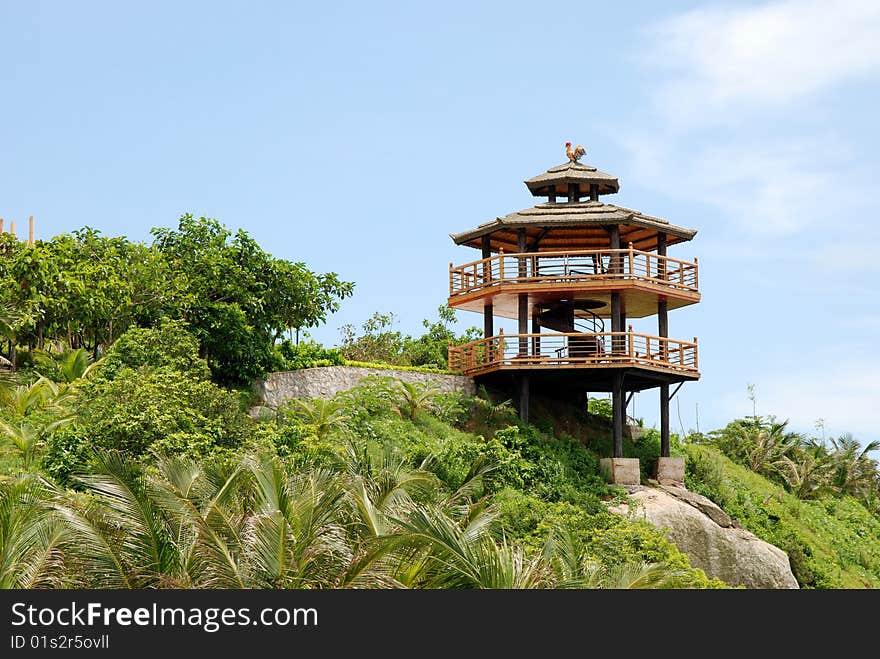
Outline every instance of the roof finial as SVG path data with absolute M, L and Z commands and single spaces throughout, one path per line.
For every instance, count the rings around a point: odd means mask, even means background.
M 587 153 L 582 145 L 577 145 L 573 150 L 570 142 L 565 142 L 566 150 L 566 154 L 569 159 L 569 161 L 573 163 L 578 162 L 580 158 L 584 156 Z

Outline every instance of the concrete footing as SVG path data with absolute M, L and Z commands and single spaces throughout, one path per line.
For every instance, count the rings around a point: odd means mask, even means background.
M 659 457 L 656 463 L 654 476 L 659 483 L 665 485 L 683 485 L 685 472 L 685 458 L 681 457 Z
M 600 473 L 609 483 L 619 485 L 640 485 L 640 464 L 638 458 L 602 458 L 600 461 Z

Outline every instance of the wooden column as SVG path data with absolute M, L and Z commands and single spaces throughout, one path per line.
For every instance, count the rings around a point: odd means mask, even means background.
M 611 328 L 612 332 L 622 332 L 624 327 L 621 315 L 621 297 L 619 292 L 612 292 L 611 297 Z M 620 250 L 620 233 L 619 226 L 615 225 L 608 228 L 610 236 L 610 249 L 615 250 Z M 610 269 L 611 273 L 618 274 L 621 272 L 621 264 L 619 254 L 614 253 L 611 258 Z M 617 343 L 618 347 L 612 347 L 616 352 L 619 348 L 619 340 L 614 339 L 611 344 Z
M 623 374 L 620 370 L 616 370 L 613 376 L 612 385 L 613 430 L 613 457 L 618 458 L 623 458 L 623 441 L 624 409 L 625 403 L 623 385 Z
M 598 184 L 590 184 L 590 201 L 598 201 Z
M 484 338 L 488 338 L 494 335 L 493 309 L 493 305 L 490 297 L 484 304 Z M 491 257 L 491 243 L 490 236 L 482 236 L 482 258 L 487 259 Z M 485 263 L 483 269 L 483 274 L 484 282 L 488 282 L 492 278 L 491 269 L 491 263 Z
M 625 412 L 624 405 L 623 372 L 616 368 L 612 380 L 613 457 L 618 458 L 623 457 L 623 429 Z M 611 297 L 611 332 L 624 332 L 622 318 L 621 297 L 619 292 L 612 292 Z M 615 250 L 620 250 L 620 231 L 619 226 L 615 225 L 608 228 L 610 239 L 610 249 Z M 614 336 L 612 340 L 612 353 L 620 354 L 623 350 L 625 343 L 621 337 Z M 621 268 L 620 255 L 615 253 L 611 259 L 611 272 L 620 274 Z
M 551 186 L 547 188 L 548 203 L 556 203 L 556 190 L 555 185 L 551 185 Z
M 660 405 L 660 411 L 661 457 L 670 457 L 669 390 L 669 384 L 664 384 L 659 387 Z M 665 259 L 667 252 L 667 234 L 658 232 L 657 244 L 658 264 L 658 278 L 666 280 L 667 265 Z M 658 336 L 668 339 L 668 301 L 663 298 L 658 300 Z M 668 361 L 668 343 L 663 341 L 660 347 L 661 356 L 664 361 Z
M 29 228 L 28 245 L 33 247 L 34 241 L 34 220 L 33 216 L 29 216 Z
M 529 331 L 528 319 L 528 294 L 520 293 L 518 296 L 518 334 L 520 334 L 519 343 L 519 354 L 524 356 L 528 354 L 528 339 L 523 335 L 527 335 Z M 527 239 L 525 227 L 518 229 L 518 249 L 521 254 L 527 252 Z M 522 279 L 528 277 L 527 264 L 525 258 L 520 257 L 518 260 L 518 277 Z
M 519 375 L 520 395 L 520 399 L 519 412 L 520 418 L 523 423 L 529 423 L 529 417 L 530 389 L 529 377 L 527 373 L 524 372 Z
M 574 183 L 568 183 L 568 202 L 575 203 L 579 201 L 579 195 L 578 184 Z
M 670 457 L 670 443 L 669 420 L 669 384 L 664 384 L 659 387 L 660 403 L 660 430 L 661 438 L 660 457 Z
M 532 309 L 531 328 L 531 333 L 536 335 L 540 333 L 540 326 L 537 315 L 538 315 L 536 309 Z M 535 336 L 532 340 L 532 354 L 536 356 L 540 355 L 541 347 L 541 337 Z

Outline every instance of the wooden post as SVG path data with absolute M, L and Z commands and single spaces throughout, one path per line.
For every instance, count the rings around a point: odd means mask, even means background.
M 16 232 L 16 224 L 14 220 L 13 219 L 10 223 L 10 234 L 14 236 L 15 236 Z
M 520 373 L 520 401 L 519 410 L 520 418 L 523 423 L 529 423 L 529 404 L 530 400 L 529 381 L 529 377 L 527 373 Z
M 628 273 L 629 277 L 633 277 L 635 273 L 634 266 L 634 254 L 633 243 L 629 241 L 628 246 Z
M 528 294 L 520 293 L 518 296 L 518 334 L 520 335 L 519 342 L 519 356 L 526 356 L 528 353 L 528 340 L 527 335 L 529 331 L 528 324 L 529 316 L 528 299 Z M 527 251 L 527 237 L 525 228 L 518 228 L 518 248 L 521 255 Z M 527 276 L 527 264 L 524 257 L 518 256 L 518 277 L 524 280 Z
M 482 237 L 481 248 L 482 246 L 482 257 L 485 261 L 483 267 L 483 275 L 484 285 L 491 281 L 492 276 L 491 267 L 491 261 L 486 259 L 491 259 L 491 237 L 487 235 Z M 490 338 L 494 333 L 494 326 L 492 298 L 488 298 L 484 305 L 484 338 Z
M 538 319 L 536 310 L 532 308 L 531 327 L 531 333 L 536 335 L 540 333 L 540 325 Z M 532 339 L 532 355 L 539 356 L 541 352 L 541 340 L 539 336 L 534 336 Z
M 3 233 L 4 225 L 4 218 L 0 218 L 0 233 Z
M 34 244 L 34 217 L 29 215 L 29 230 L 28 245 L 31 246 Z
M 590 185 L 590 201 L 598 201 L 599 196 L 598 191 L 598 184 L 594 183 Z
M 547 189 L 548 203 L 552 204 L 556 203 L 556 196 L 557 198 L 555 184 L 548 187 Z
M 616 274 L 620 274 L 620 233 L 619 226 L 613 225 L 608 229 L 610 234 L 610 249 L 617 251 L 612 251 L 611 262 L 611 273 Z M 621 297 L 620 292 L 616 291 L 611 293 L 611 330 L 618 333 L 623 331 L 623 325 L 621 301 Z M 619 336 L 612 336 L 612 353 L 619 354 L 622 350 L 622 344 Z
M 614 371 L 612 386 L 613 429 L 613 457 L 618 458 L 623 458 L 624 393 L 623 392 L 623 373 L 618 369 Z
M 579 202 L 579 195 L 578 184 L 574 183 L 568 183 L 568 203 L 574 203 Z
M 665 280 L 667 277 L 667 263 L 666 259 L 667 253 L 667 235 L 664 233 L 658 233 L 657 238 L 657 253 L 658 257 L 657 272 L 657 277 L 661 280 Z
M 669 417 L 669 384 L 662 384 L 660 388 L 660 428 L 661 440 L 660 457 L 670 457 L 670 440 Z

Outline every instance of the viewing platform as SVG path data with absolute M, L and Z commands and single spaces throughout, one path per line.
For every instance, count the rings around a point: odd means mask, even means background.
M 449 368 L 471 376 L 506 370 L 523 371 L 632 368 L 650 371 L 666 376 L 660 379 L 668 381 L 694 380 L 699 379 L 697 342 L 636 333 L 631 330 L 624 332 L 585 332 L 522 334 L 501 334 L 449 348 Z
M 512 253 L 501 252 L 479 260 L 457 266 L 449 265 L 449 306 L 481 313 L 486 297 L 492 298 L 495 316 L 517 318 L 518 294 L 529 294 L 529 304 L 539 304 L 565 297 L 588 296 L 602 301 L 604 305 L 594 309 L 595 313 L 610 313 L 611 292 L 621 292 L 630 317 L 642 317 L 656 314 L 658 296 L 665 298 L 671 310 L 700 301 L 698 261 L 689 262 L 630 247 L 626 249 L 606 249 Z

